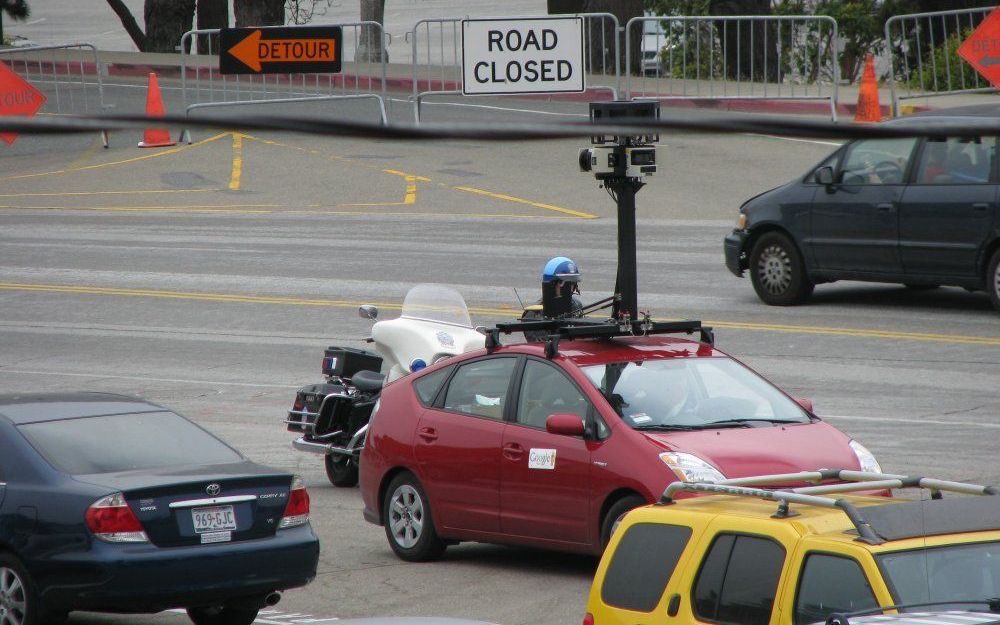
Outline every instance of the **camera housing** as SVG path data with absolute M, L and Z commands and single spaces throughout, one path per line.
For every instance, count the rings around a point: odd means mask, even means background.
M 591 135 L 592 148 L 582 148 L 577 156 L 581 172 L 591 173 L 600 181 L 616 178 L 627 179 L 638 179 L 656 173 L 656 146 L 652 144 L 659 141 L 659 133 L 644 133 L 631 135 Z M 655 101 L 610 101 L 589 103 L 590 120 L 595 124 L 614 125 L 619 122 L 655 121 L 659 119 L 659 103 Z
M 580 170 L 585 173 L 590 172 L 599 180 L 614 176 L 620 176 L 630 178 L 638 178 L 654 174 L 657 170 L 656 161 L 657 146 L 644 146 L 626 147 L 622 150 L 616 145 L 602 145 L 591 148 L 580 149 L 578 157 Z M 624 155 L 624 163 L 618 163 L 622 154 Z

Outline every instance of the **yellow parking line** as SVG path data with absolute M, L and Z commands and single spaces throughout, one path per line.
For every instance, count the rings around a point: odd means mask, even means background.
M 15 193 L 0 194 L 0 197 L 10 198 L 25 197 L 59 197 L 82 196 L 127 195 L 159 194 L 215 192 L 221 189 L 209 188 L 207 189 L 157 189 L 122 191 L 84 191 L 62 192 L 37 192 Z
M 307 306 L 316 306 L 350 308 L 366 302 L 358 300 L 304 298 L 287 296 L 262 296 L 216 293 L 172 291 L 145 289 L 27 283 L 0 283 L 0 290 L 12 290 L 44 292 L 179 299 L 184 300 Z M 871 329 L 736 322 L 720 320 L 706 320 L 704 324 L 719 328 L 844 336 L 927 342 L 942 342 L 972 344 L 988 346 L 1000 346 L 1000 337 L 892 331 Z M 499 316 L 518 315 L 515 307 L 503 308 L 470 307 L 470 313 L 486 316 Z M 402 307 L 397 303 L 375 303 L 382 309 L 397 310 Z
M 599 217 L 597 215 L 529 200 L 504 194 L 496 193 L 476 188 L 463 186 L 454 186 L 453 189 L 485 196 L 506 201 L 511 202 L 529 205 L 538 208 L 562 213 L 585 219 L 594 219 Z
M 235 204 L 227 205 L 148 206 L 28 206 L 0 205 L 0 210 L 36 210 L 53 211 L 57 210 L 70 211 L 141 212 L 214 212 L 237 213 L 271 213 L 276 211 L 270 210 L 246 210 L 248 209 L 267 208 L 274 209 L 282 207 L 276 204 Z
M 231 176 L 229 184 L 229 190 L 239 190 L 240 186 L 242 169 L 242 139 L 244 135 L 233 131 L 232 136 L 233 141 L 232 146 L 233 155 L 232 156 L 232 163 Z
M 212 142 L 231 134 L 232 133 L 224 132 L 189 145 L 180 146 L 132 158 L 86 166 L 70 167 L 61 170 L 57 170 L 27 174 L 20 174 L 4 177 L 0 177 L 0 180 L 10 180 L 63 174 L 89 170 L 126 164 L 174 154 Z

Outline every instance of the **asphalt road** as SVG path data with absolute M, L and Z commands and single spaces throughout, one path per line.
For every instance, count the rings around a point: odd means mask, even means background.
M 139 151 L 129 133 L 115 133 L 110 150 L 101 150 L 96 136 L 21 140 L 0 158 L 0 392 L 87 389 L 135 394 L 168 405 L 196 420 L 260 461 L 300 472 L 311 490 L 314 527 L 323 541 L 319 578 L 308 589 L 293 591 L 260 622 L 299 623 L 366 615 L 437 615 L 475 618 L 510 625 L 579 623 L 595 563 L 591 558 L 474 544 L 450 548 L 443 562 L 405 565 L 391 554 L 381 529 L 363 522 L 358 489 L 338 490 L 328 485 L 319 458 L 292 452 L 282 421 L 298 384 L 318 381 L 321 350 L 328 344 L 359 345 L 370 325 L 355 314 L 359 303 L 377 303 L 390 317 L 411 284 L 445 282 L 464 294 L 477 324 L 514 318 L 522 301 L 537 299 L 539 271 L 547 257 L 563 253 L 577 260 L 584 274 L 584 299 L 604 297 L 613 286 L 616 255 L 614 205 L 593 179 L 576 171 L 577 141 L 503 143 L 363 141 L 284 135 L 200 132 L 191 146 Z M 702 318 L 716 327 L 718 346 L 756 368 L 790 393 L 813 399 L 818 413 L 871 448 L 886 470 L 1000 483 L 994 443 L 1000 423 L 1000 318 L 983 294 L 950 289 L 911 293 L 900 286 L 847 283 L 820 286 L 807 307 L 771 308 L 759 303 L 748 282 L 731 276 L 722 265 L 721 243 L 743 200 L 803 172 L 834 148 L 824 143 L 739 135 L 728 136 L 664 135 L 660 171 L 638 196 L 640 305 L 661 317 Z M 184 616 L 168 613 L 142 617 L 74 615 L 73 623 L 182 623 Z M 444 105 L 452 116 L 500 121 L 530 114 Z M 566 115 L 584 114 L 585 104 L 512 102 L 503 106 Z

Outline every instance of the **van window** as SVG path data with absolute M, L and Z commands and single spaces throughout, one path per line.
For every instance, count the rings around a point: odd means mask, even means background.
M 807 556 L 803 569 L 796 598 L 794 621 L 795 625 L 806 625 L 810 623 L 823 622 L 832 612 L 852 612 L 877 607 L 877 603 L 872 590 L 859 564 L 851 558 L 815 553 Z
M 856 141 L 850 145 L 840 173 L 840 181 L 846 185 L 869 185 L 902 184 L 912 152 L 917 140 L 913 138 L 894 138 L 890 139 L 876 139 Z
M 602 603 L 615 607 L 642 612 L 651 612 L 657 605 L 692 533 L 690 527 L 653 523 L 639 523 L 628 527 L 612 557 L 601 588 Z
M 922 151 L 915 181 L 916 184 L 984 184 L 990 181 L 996 153 L 996 137 L 978 137 L 976 138 L 931 138 L 927 140 Z
M 452 370 L 452 367 L 446 367 L 442 369 L 424 376 L 414 382 L 413 386 L 422 404 L 427 405 L 431 405 L 441 386 Z
M 696 615 L 702 620 L 738 625 L 768 625 L 785 556 L 784 547 L 771 540 L 753 536 L 729 534 L 722 534 L 715 539 L 704 560 L 694 587 L 692 602 Z

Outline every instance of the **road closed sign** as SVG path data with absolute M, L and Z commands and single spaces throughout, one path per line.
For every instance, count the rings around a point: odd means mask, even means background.
M 583 17 L 553 17 L 548 18 L 492 19 L 468 19 L 462 21 L 463 79 L 463 93 L 469 95 L 581 92 L 585 90 L 584 70 Z

